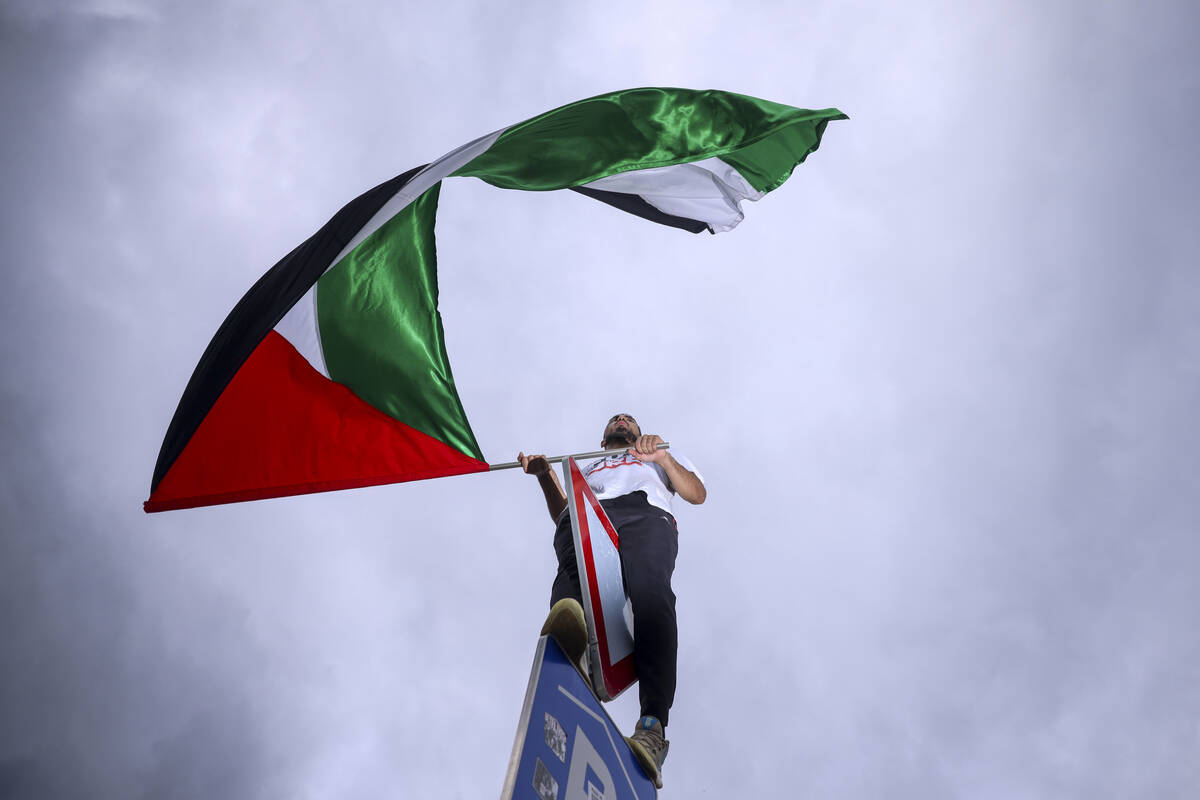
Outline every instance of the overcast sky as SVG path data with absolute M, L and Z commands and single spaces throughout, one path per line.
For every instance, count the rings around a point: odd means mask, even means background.
M 730 234 L 695 236 L 644 222 L 569 192 L 522 194 L 459 178 L 444 184 L 438 226 L 442 312 L 460 396 L 488 460 L 593 449 L 609 414 L 627 410 L 693 460 L 708 480 L 709 502 L 679 509 L 680 672 L 664 798 L 1190 798 L 1200 786 L 1200 280 L 1199 13 L 1192 2 L 745 2 L 706 7 L 691 3 L 474 3 L 7 0 L 0 9 L 0 102 L 4 108 L 0 408 L 0 796 L 7 798 L 479 798 L 499 794 L 554 568 L 550 525 L 534 481 L 514 471 L 146 516 L 141 510 L 164 431 L 199 356 L 225 315 L 261 274 L 360 191 L 501 126 L 603 91 L 651 85 L 725 89 L 811 109 L 837 106 L 852 118 L 830 124 L 820 150 Z M 608 707 L 624 729 L 638 714 L 633 691 Z

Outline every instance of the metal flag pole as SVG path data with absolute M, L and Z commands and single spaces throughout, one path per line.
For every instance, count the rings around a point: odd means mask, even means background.
M 629 448 L 621 448 L 617 449 L 605 450 L 574 454 L 562 455 L 551 457 L 546 457 L 547 461 L 553 463 L 562 463 L 569 458 L 580 459 L 604 457 L 628 452 Z M 518 461 L 489 465 L 489 471 L 516 468 L 520 468 L 522 464 Z M 670 445 L 668 441 L 658 444 L 656 449 L 661 450 L 668 449 Z

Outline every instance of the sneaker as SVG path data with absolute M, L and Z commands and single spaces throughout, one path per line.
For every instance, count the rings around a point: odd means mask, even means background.
M 582 605 L 574 598 L 564 598 L 553 605 L 541 630 L 541 635 L 549 635 L 561 648 L 569 661 L 586 676 L 582 661 L 587 649 L 588 635 Z
M 651 716 L 644 716 L 638 722 L 635 732 L 626 740 L 646 775 L 654 781 L 656 788 L 662 789 L 663 785 L 661 770 L 669 749 L 669 741 L 665 739 L 665 731 L 659 720 Z

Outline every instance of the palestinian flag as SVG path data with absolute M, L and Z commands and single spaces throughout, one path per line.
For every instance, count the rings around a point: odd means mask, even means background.
M 245 295 L 218 330 L 193 373 L 165 436 L 144 508 L 150 512 L 438 477 L 489 469 L 460 403 L 446 352 L 438 303 L 434 227 L 441 179 L 454 176 L 475 177 L 501 188 L 534 191 L 570 189 L 651 221 L 693 232 L 730 230 L 742 220 L 741 200 L 756 200 L 783 183 L 819 144 L 828 121 L 847 118 L 836 109 L 810 111 L 721 91 L 647 88 L 612 93 L 573 103 L 483 137 L 370 189 L 340 210 L 325 226 L 277 263 Z

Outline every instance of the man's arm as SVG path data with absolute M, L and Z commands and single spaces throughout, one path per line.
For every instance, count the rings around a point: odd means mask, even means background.
M 693 472 L 684 467 L 670 455 L 669 450 L 658 450 L 657 446 L 664 441 L 660 436 L 651 434 L 640 436 L 634 446 L 629 449 L 641 460 L 658 464 L 666 473 L 671 485 L 681 498 L 692 504 L 700 504 L 704 502 L 707 494 L 705 486 Z
M 556 522 L 559 516 L 567 506 L 567 498 L 558 480 L 557 476 L 544 455 L 525 456 L 523 452 L 518 454 L 517 458 L 526 474 L 535 475 L 544 495 L 548 511 L 552 520 Z

